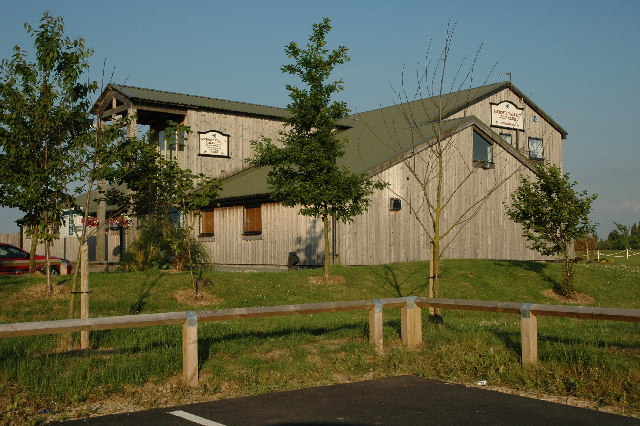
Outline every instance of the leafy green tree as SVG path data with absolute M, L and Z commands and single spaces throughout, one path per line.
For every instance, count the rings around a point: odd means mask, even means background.
M 107 183 L 112 186 L 105 194 L 108 204 L 120 206 L 121 211 L 129 212 L 147 224 L 150 229 L 161 230 L 163 245 L 171 250 L 169 262 L 174 268 L 180 270 L 189 269 L 193 277 L 193 266 L 197 259 L 192 256 L 193 239 L 190 235 L 193 225 L 184 226 L 178 217 L 193 217 L 201 209 L 210 205 L 221 189 L 221 180 L 201 173 L 197 174 L 188 169 L 182 169 L 173 158 L 165 158 L 158 152 L 156 141 L 151 137 L 139 138 L 132 136 L 123 140 L 116 150 L 107 152 L 103 162 L 110 165 L 110 172 L 105 175 Z M 188 135 L 189 127 L 170 122 L 165 132 L 166 144 L 175 144 L 178 135 Z M 165 259 L 168 253 L 160 253 Z M 117 189 L 126 186 L 126 191 Z
M 640 249 L 640 222 L 638 222 L 638 224 L 633 223 L 630 229 L 630 247 L 628 248 L 636 249 Z
M 595 228 L 594 224 L 590 223 L 588 216 L 591 210 L 591 205 L 598 195 L 587 195 L 586 191 L 579 193 L 574 190 L 575 182 L 570 182 L 567 174 L 563 174 L 555 165 L 540 165 L 537 169 L 537 178 L 532 180 L 523 176 L 521 184 L 512 195 L 512 204 L 507 206 L 506 213 L 509 218 L 523 226 L 523 236 L 531 243 L 530 247 L 545 256 L 557 255 L 562 252 L 564 259 L 564 272 L 562 281 L 554 286 L 554 291 L 563 296 L 569 296 L 574 293 L 573 282 L 573 262 L 570 258 L 570 249 L 573 242 L 594 232 Z
M 2 166 L 0 170 L 0 205 L 19 208 L 25 213 L 25 224 L 38 231 L 32 237 L 31 272 L 35 265 L 34 253 L 38 238 L 45 241 L 45 254 L 49 257 L 50 244 L 54 236 L 55 225 L 60 222 L 63 208 L 68 205 L 70 198 L 68 185 L 76 180 L 82 168 L 78 166 L 78 158 L 86 153 L 86 146 L 92 143 L 89 95 L 98 87 L 95 82 L 81 82 L 81 77 L 88 67 L 88 59 L 93 52 L 86 48 L 82 38 L 70 39 L 64 35 L 63 19 L 45 12 L 37 29 L 25 23 L 25 29 L 34 38 L 35 61 L 31 62 L 28 53 L 15 45 L 11 59 L 3 59 L 0 68 L 0 156 Z M 47 281 L 50 292 L 50 267 L 47 267 Z
M 270 138 L 251 142 L 256 154 L 248 162 L 257 167 L 271 167 L 267 181 L 273 198 L 288 207 L 300 206 L 300 214 L 322 219 L 324 228 L 324 278 L 329 278 L 331 264 L 329 238 L 329 221 L 331 217 L 344 222 L 351 221 L 356 216 L 366 211 L 372 191 L 385 187 L 383 183 L 371 181 L 365 174 L 352 174 L 348 168 L 337 166 L 337 160 L 344 155 L 344 144 L 348 142 L 337 137 L 334 132 L 338 122 L 350 113 L 344 102 L 331 101 L 332 95 L 343 90 L 343 81 L 328 81 L 335 66 L 348 61 L 347 48 L 342 46 L 330 52 L 326 47 L 326 35 L 331 30 L 330 19 L 324 18 L 322 22 L 313 25 L 313 30 L 306 48 L 302 48 L 294 41 L 285 47 L 286 55 L 295 62 L 282 66 L 281 71 L 299 77 L 306 87 L 300 89 L 290 84 L 286 85 L 291 101 L 287 108 L 292 115 L 286 120 L 287 128 L 279 134 L 282 147 L 277 146 Z
M 600 242 L 599 248 L 607 250 L 615 250 L 636 249 L 640 249 L 640 223 L 637 224 L 633 223 L 631 227 L 615 222 L 614 223 L 615 227 L 608 235 L 606 240 Z
M 630 247 L 630 229 L 628 226 L 615 222 L 614 223 L 615 228 L 608 234 L 607 239 L 603 248 L 613 250 L 623 250 Z

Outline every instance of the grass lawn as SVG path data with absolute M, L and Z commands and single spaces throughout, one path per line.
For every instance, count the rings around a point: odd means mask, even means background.
M 444 312 L 444 327 L 424 322 L 424 345 L 416 351 L 399 346 L 400 310 L 385 310 L 385 354 L 379 356 L 368 344 L 367 311 L 202 323 L 198 326 L 201 387 L 194 390 L 181 385 L 181 328 L 173 326 L 91 332 L 91 351 L 62 351 L 62 335 L 0 339 L 0 419 L 5 423 L 28 423 L 291 389 L 404 374 L 410 374 L 468 384 L 487 379 L 489 386 L 534 395 L 551 395 L 640 417 L 640 324 L 539 317 L 539 365 L 525 368 L 520 365 L 519 319 L 518 315 L 450 310 Z M 99 316 L 366 299 L 424 294 L 428 266 L 424 261 L 399 264 L 359 267 L 335 267 L 334 273 L 345 278 L 343 283 L 317 284 L 308 279 L 322 274 L 320 270 L 248 273 L 204 271 L 214 284 L 203 289 L 205 299 L 196 303 L 191 300 L 189 275 L 153 271 L 145 273 L 100 273 L 91 275 L 91 316 Z M 535 262 L 476 260 L 445 260 L 441 291 L 442 297 L 521 302 L 560 303 L 542 294 L 561 275 L 561 265 Z M 54 298 L 45 297 L 42 277 L 0 277 L 1 323 L 68 318 L 70 278 L 60 277 Z M 640 268 L 625 265 L 577 264 L 575 270 L 577 291 L 594 297 L 594 306 L 640 308 Z
M 629 250 L 629 254 L 628 258 L 625 250 L 600 250 L 600 259 L 602 260 L 606 259 L 616 265 L 623 265 L 640 268 L 640 250 Z M 596 253 L 591 253 L 589 257 L 593 258 L 597 257 Z M 579 254 L 583 257 L 585 257 L 586 253 Z

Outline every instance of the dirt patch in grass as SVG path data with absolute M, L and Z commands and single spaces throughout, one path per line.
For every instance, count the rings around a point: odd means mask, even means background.
M 285 359 L 287 360 L 291 360 L 290 351 L 286 349 L 277 349 L 261 355 L 259 354 L 258 353 L 258 357 L 262 359 L 273 360 L 281 360 Z
M 47 289 L 46 282 L 41 282 L 43 283 L 38 283 L 23 289 L 18 293 L 23 297 L 28 300 L 38 300 L 47 298 L 52 299 L 67 299 L 70 292 L 70 289 L 65 286 L 53 284 L 52 293 L 49 293 Z
M 567 303 L 585 305 L 589 305 L 595 303 L 595 298 L 589 295 L 580 292 L 576 292 L 570 297 L 565 297 L 561 296 L 556 293 L 551 289 L 547 289 L 540 292 L 545 296 L 553 299 L 563 303 Z
M 173 298 L 178 302 L 187 304 L 192 305 L 200 306 L 207 305 L 213 305 L 221 303 L 222 299 L 214 295 L 208 293 L 204 291 L 200 291 L 197 296 L 192 288 L 185 288 L 177 291 L 173 294 Z
M 308 281 L 311 283 L 316 284 L 342 284 L 346 283 L 346 279 L 342 276 L 329 276 L 326 280 L 325 278 L 321 276 L 322 277 L 308 277 Z

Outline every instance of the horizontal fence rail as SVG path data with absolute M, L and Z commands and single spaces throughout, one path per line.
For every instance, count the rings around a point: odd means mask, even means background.
M 521 319 L 522 364 L 537 363 L 537 316 L 569 317 L 586 319 L 640 322 L 640 309 L 627 309 L 507 302 L 433 298 L 410 296 L 408 297 L 288 305 L 195 311 L 176 312 L 62 320 L 5 324 L 0 324 L 0 337 L 13 337 L 101 330 L 182 324 L 183 332 L 183 379 L 192 386 L 198 386 L 198 363 L 197 328 L 198 322 L 220 321 L 253 318 L 364 310 L 369 311 L 369 341 L 380 352 L 384 351 L 382 333 L 384 309 L 401 308 L 401 339 L 403 344 L 409 347 L 414 347 L 422 343 L 422 320 L 421 307 L 428 307 L 519 314 Z

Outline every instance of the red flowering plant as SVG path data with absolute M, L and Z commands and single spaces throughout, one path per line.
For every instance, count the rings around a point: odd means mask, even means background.
M 112 228 L 116 228 L 121 227 L 126 229 L 127 228 L 131 225 L 132 221 L 130 217 L 126 215 L 120 215 L 120 216 L 109 218 L 109 227 Z
M 99 221 L 98 218 L 89 216 L 89 217 L 86 218 L 86 223 L 87 227 L 96 227 L 99 225 Z M 85 218 L 82 218 L 82 223 L 85 224 Z

